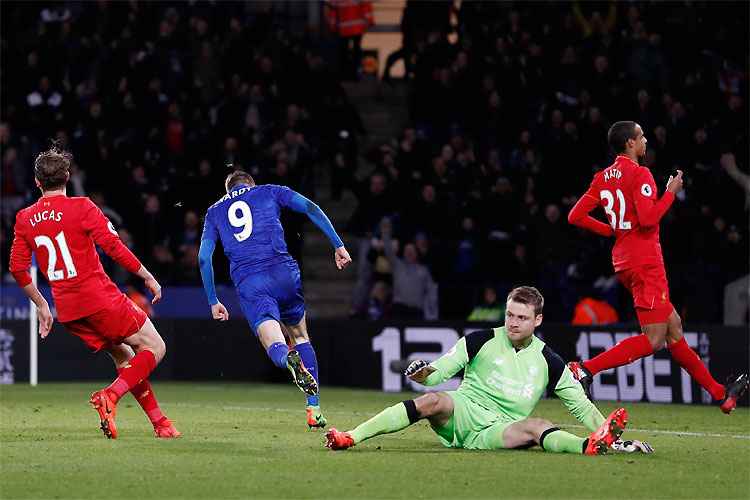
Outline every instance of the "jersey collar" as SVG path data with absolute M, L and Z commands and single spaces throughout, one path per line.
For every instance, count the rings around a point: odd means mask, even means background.
M 496 335 L 496 337 L 500 337 L 506 346 L 510 348 L 515 355 L 519 355 L 524 352 L 529 351 L 532 346 L 539 341 L 535 334 L 532 334 L 531 341 L 527 346 L 519 350 L 517 350 L 508 337 L 506 328 L 504 325 L 501 327 L 501 335 Z
M 622 162 L 629 163 L 632 165 L 637 167 L 640 166 L 637 162 L 633 161 L 632 159 L 625 155 L 617 155 L 615 159 L 615 162 Z

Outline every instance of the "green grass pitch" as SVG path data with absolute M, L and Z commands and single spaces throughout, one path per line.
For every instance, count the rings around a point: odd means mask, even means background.
M 651 442 L 657 452 L 653 455 L 618 455 L 590 457 L 545 453 L 540 450 L 483 452 L 443 448 L 423 421 L 397 434 L 377 437 L 345 452 L 333 452 L 323 448 L 323 432 L 309 432 L 304 422 L 304 397 L 291 385 L 188 383 L 157 383 L 154 388 L 164 410 L 185 436 L 179 440 L 155 440 L 149 423 L 131 396 L 125 396 L 118 408 L 119 440 L 106 440 L 99 431 L 97 415 L 86 403 L 97 383 L 56 384 L 0 386 L 0 498 L 318 498 L 712 498 L 750 498 L 750 412 L 742 408 L 729 417 L 721 414 L 717 407 L 628 404 L 631 431 L 625 435 Z M 325 388 L 321 398 L 330 425 L 347 430 L 385 407 L 413 395 Z M 557 400 L 542 401 L 536 413 L 582 436 L 585 432 Z M 603 413 L 615 408 L 612 403 L 601 403 Z

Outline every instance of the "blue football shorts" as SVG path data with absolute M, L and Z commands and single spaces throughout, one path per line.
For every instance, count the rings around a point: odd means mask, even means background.
M 276 264 L 262 271 L 248 276 L 237 286 L 237 290 L 241 307 L 249 325 L 257 336 L 257 326 L 267 320 L 275 320 L 288 325 L 297 325 L 302 319 L 305 312 L 305 306 L 299 267 L 295 261 Z

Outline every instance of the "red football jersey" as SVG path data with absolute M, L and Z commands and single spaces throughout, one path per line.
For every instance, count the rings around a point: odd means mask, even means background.
M 615 236 L 616 240 L 612 253 L 613 264 L 615 272 L 647 264 L 658 264 L 664 266 L 659 236 L 659 221 L 669 208 L 674 200 L 674 194 L 666 190 L 661 198 L 657 200 L 657 190 L 654 179 L 649 169 L 641 166 L 627 157 L 619 155 L 611 166 L 596 174 L 588 190 L 578 201 L 571 211 L 568 218 L 570 223 L 583 227 L 604 236 Z M 599 222 L 588 214 L 598 206 L 602 206 L 609 220 L 609 225 Z
M 88 197 L 68 197 L 64 195 L 41 197 L 36 203 L 17 212 L 10 261 L 10 270 L 21 288 L 31 282 L 29 271 L 33 251 L 40 270 L 50 283 L 59 321 L 64 322 L 91 315 L 107 306 L 121 292 L 105 273 L 96 251 L 95 244 L 130 272 L 136 273 L 141 266 L 140 262 L 122 242 L 114 228 L 98 207 Z

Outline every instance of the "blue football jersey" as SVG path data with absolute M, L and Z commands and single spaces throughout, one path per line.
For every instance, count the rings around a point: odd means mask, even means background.
M 288 253 L 280 218 L 280 209 L 289 207 L 295 192 L 287 187 L 275 185 L 259 185 L 252 187 L 240 185 L 211 206 L 206 213 L 202 238 L 221 242 L 225 253 L 230 262 L 230 272 L 233 282 L 237 285 L 245 277 L 279 263 L 294 261 L 293 257 Z

